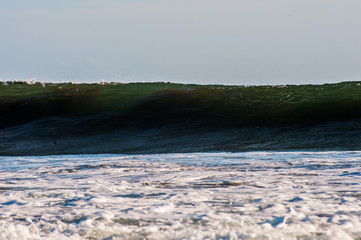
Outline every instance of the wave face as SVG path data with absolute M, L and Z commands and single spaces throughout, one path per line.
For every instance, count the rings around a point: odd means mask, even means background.
M 276 150 L 333 150 L 337 149 L 352 150 L 361 149 L 361 87 L 359 82 L 345 82 L 336 84 L 289 86 L 252 86 L 188 85 L 168 83 L 96 84 L 60 84 L 44 83 L 30 84 L 14 82 L 0 84 L 0 155 L 27 155 L 97 153 L 142 153 L 220 151 Z

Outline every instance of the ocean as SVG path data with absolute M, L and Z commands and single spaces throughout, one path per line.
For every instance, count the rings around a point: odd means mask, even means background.
M 346 82 L 335 84 L 287 86 L 253 86 L 189 85 L 168 83 L 92 84 L 4 82 L 0 84 L 0 239 L 345 239 L 361 239 L 361 87 L 359 82 Z

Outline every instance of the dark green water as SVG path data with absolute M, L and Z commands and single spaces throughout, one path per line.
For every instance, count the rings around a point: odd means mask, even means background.
M 171 152 L 194 151 L 227 151 L 317 149 L 360 149 L 359 139 L 361 131 L 361 89 L 360 82 L 344 82 L 336 84 L 289 86 L 252 86 L 188 85 L 168 83 L 96 84 L 48 84 L 4 83 L 0 85 L 0 154 L 6 155 L 29 154 L 91 153 L 122 152 Z

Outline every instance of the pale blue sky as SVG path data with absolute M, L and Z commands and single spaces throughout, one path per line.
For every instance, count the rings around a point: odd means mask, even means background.
M 41 81 L 59 81 L 94 82 L 103 79 L 107 81 L 165 81 L 191 83 L 246 84 L 291 84 L 336 82 L 348 80 L 361 80 L 361 0 L 132 0 L 0 0 L 0 79 L 25 79 L 35 77 Z

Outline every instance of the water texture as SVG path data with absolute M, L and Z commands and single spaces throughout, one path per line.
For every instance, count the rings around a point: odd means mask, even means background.
M 361 152 L 264 152 L 230 153 L 214 153 L 163 154 L 145 155 L 74 155 L 31 157 L 0 157 L 0 239 L 346 239 L 361 239 Z
M 361 145 L 359 140 L 361 136 L 361 87 L 359 82 L 347 82 L 335 84 L 288 86 L 254 86 L 188 85 L 168 83 L 94 84 L 64 84 L 42 83 L 31 84 L 15 82 L 0 83 L 0 155 L 38 155 L 104 153 L 160 153 L 217 151 L 301 150 L 359 150 Z

